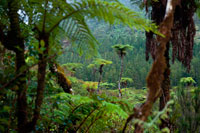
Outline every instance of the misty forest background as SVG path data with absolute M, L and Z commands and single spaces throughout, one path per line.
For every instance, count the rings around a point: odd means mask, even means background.
M 115 51 L 112 46 L 116 44 L 128 44 L 133 46 L 133 50 L 128 51 L 128 53 L 124 59 L 124 68 L 123 77 L 128 77 L 133 79 L 133 83 L 128 83 L 128 87 L 133 87 L 138 89 L 146 86 L 146 77 L 151 67 L 152 59 L 146 62 L 145 47 L 146 39 L 144 31 L 140 31 L 136 30 L 132 31 L 129 27 L 122 25 L 124 24 L 112 26 L 102 21 L 100 23 L 96 20 L 88 20 L 88 24 L 92 32 L 95 37 L 100 43 L 98 47 L 99 57 L 108 60 L 112 61 L 112 64 L 105 67 L 105 73 L 103 73 L 103 82 L 116 83 L 118 80 L 120 68 L 120 61 L 119 57 Z M 199 18 L 195 15 L 194 17 L 197 31 L 195 38 L 195 42 L 190 72 L 187 72 L 186 68 L 177 60 L 173 63 L 170 60 L 171 68 L 171 86 L 178 86 L 179 82 L 182 77 L 192 77 L 196 82 L 197 87 L 200 82 L 200 51 L 199 53 L 200 46 L 199 44 L 200 40 L 199 36 L 200 34 L 199 30 L 200 22 Z M 93 59 L 89 59 L 85 56 L 81 57 L 75 52 L 75 48 L 69 46 L 66 50 L 64 54 L 59 57 L 58 60 L 61 64 L 65 64 L 70 62 L 73 63 L 80 63 L 82 64 L 81 68 L 77 69 L 75 76 L 78 78 L 88 81 L 94 81 L 94 75 L 92 75 L 93 71 L 89 68 L 87 66 L 92 63 Z M 143 15 L 145 15 L 145 10 L 141 11 L 137 5 L 132 5 L 130 1 L 124 0 L 122 3 L 134 10 L 139 12 Z M 100 75 L 96 71 L 95 81 L 98 81 L 98 76 Z M 172 53 L 170 49 L 170 57 Z

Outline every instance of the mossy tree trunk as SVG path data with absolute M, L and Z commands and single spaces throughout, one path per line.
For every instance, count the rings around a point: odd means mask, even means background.
M 165 16 L 163 21 L 160 25 L 159 31 L 164 35 L 166 36 L 164 37 L 162 37 L 158 36 L 157 38 L 159 46 L 158 46 L 156 54 L 156 58 L 154 62 L 150 72 L 148 76 L 147 77 L 147 86 L 149 89 L 147 100 L 135 113 L 136 118 L 137 118 L 143 121 L 146 121 L 149 115 L 153 105 L 157 99 L 158 98 L 159 98 L 161 94 L 161 90 L 162 84 L 164 80 L 164 74 L 167 68 L 167 62 L 165 56 L 166 51 L 166 47 L 170 40 L 171 34 L 171 30 L 173 26 L 174 15 L 176 7 L 179 1 L 177 0 L 168 0 L 167 5 Z M 138 133 L 143 132 L 143 129 L 140 124 L 136 124 L 135 127 L 135 132 Z
M 166 37 L 157 36 L 157 39 L 159 46 L 157 47 L 155 59 L 151 69 L 147 77 L 147 86 L 149 90 L 148 91 L 147 101 L 138 108 L 134 108 L 134 110 L 135 110 L 133 114 L 129 116 L 123 130 L 124 133 L 127 126 L 127 124 L 133 119 L 131 118 L 136 118 L 142 121 L 146 121 L 148 117 L 149 116 L 154 103 L 156 102 L 156 101 L 161 95 L 162 89 L 161 91 L 162 84 L 164 80 L 164 75 L 163 75 L 166 70 L 167 66 L 167 62 L 165 56 L 168 42 L 169 43 L 171 35 L 171 30 L 173 26 L 174 19 L 174 15 L 176 7 L 180 1 L 178 0 L 168 0 L 167 2 L 167 6 L 164 19 L 163 20 L 159 27 L 159 32 L 163 34 Z M 136 125 L 135 123 L 135 133 L 143 133 L 144 129 L 143 130 L 142 125 L 137 123 Z
M 58 84 L 62 87 L 64 92 L 72 94 L 71 83 L 67 78 L 64 73 L 64 70 L 62 73 L 62 70 L 59 70 L 58 65 L 60 65 L 55 63 L 51 61 L 49 63 L 49 68 L 52 73 L 55 74 L 55 75 L 57 79 Z
M 159 109 L 160 111 L 164 109 L 167 103 L 170 99 L 170 71 L 169 56 L 169 42 L 166 47 L 165 56 L 167 66 L 164 73 L 164 79 L 161 86 L 162 90 L 161 94 L 160 101 Z M 161 119 L 162 123 L 161 122 L 160 128 L 162 129 L 166 127 L 168 127 L 170 130 L 170 122 L 168 118 L 166 119 Z

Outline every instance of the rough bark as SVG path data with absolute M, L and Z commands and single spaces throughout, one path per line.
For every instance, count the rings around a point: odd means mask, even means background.
M 55 74 L 55 75 L 57 79 L 58 84 L 63 88 L 64 92 L 72 94 L 71 83 L 67 78 L 64 73 L 63 71 L 62 73 L 62 71 L 58 69 L 58 64 L 51 62 L 48 63 L 50 64 L 49 67 L 50 71 L 54 74 Z
M 169 91 L 170 87 L 170 71 L 169 56 L 169 42 L 166 47 L 165 55 L 164 55 L 165 57 L 167 66 L 164 73 L 164 79 L 161 86 L 162 90 L 160 100 L 159 110 L 161 110 L 159 111 L 163 110 L 167 103 L 170 99 L 170 89 Z M 167 127 L 170 129 L 170 123 L 169 119 L 161 119 L 162 122 L 160 126 L 161 129 Z
M 24 49 L 24 39 L 21 33 L 19 18 L 18 12 L 19 8 L 18 2 L 15 0 L 11 1 L 8 1 L 8 6 L 9 10 L 8 14 L 10 21 L 10 30 L 7 35 L 8 36 L 2 34 L 3 39 L 2 41 L 5 47 L 10 50 L 14 51 L 16 54 L 16 75 L 20 74 L 18 73 L 23 73 L 18 77 L 17 81 L 17 85 L 19 89 L 17 91 L 17 109 L 18 127 L 18 132 L 23 132 L 23 128 L 24 128 L 27 122 L 27 104 L 26 91 L 27 87 L 26 80 L 26 76 L 27 72 L 25 71 L 24 70 L 26 66 L 25 60 Z
M 148 76 L 147 77 L 147 86 L 149 89 L 147 99 L 145 103 L 135 112 L 135 117 L 143 121 L 146 121 L 148 116 L 150 115 L 150 112 L 155 101 L 160 97 L 161 91 L 161 85 L 163 82 L 164 78 L 163 74 L 165 71 L 167 67 L 166 60 L 164 55 L 166 50 L 166 45 L 169 43 L 171 34 L 171 30 L 173 26 L 174 15 L 175 9 L 178 3 L 178 0 L 168 0 L 165 16 L 163 21 L 160 25 L 159 31 L 164 35 L 165 35 L 165 38 L 158 36 L 157 37 L 158 43 L 159 45 L 156 52 L 156 58 L 154 62 L 150 72 Z M 140 124 L 136 124 L 135 127 L 135 132 L 139 133 L 144 131 Z
M 125 132 L 126 127 L 128 122 L 134 117 L 142 121 L 146 121 L 148 117 L 150 114 L 152 107 L 156 100 L 160 97 L 161 93 L 161 85 L 164 79 L 163 73 L 164 73 L 167 67 L 165 56 L 166 46 L 169 43 L 171 35 L 171 30 L 173 26 L 174 15 L 175 9 L 179 1 L 180 0 L 168 0 L 167 5 L 165 16 L 163 22 L 160 24 L 159 29 L 159 31 L 166 37 L 157 36 L 158 46 L 156 51 L 156 55 L 155 60 L 149 73 L 147 77 L 147 86 L 149 90 L 148 89 L 148 94 L 146 102 L 138 108 L 133 109 L 135 110 L 134 114 L 129 116 L 123 130 Z M 142 133 L 143 131 L 142 125 L 138 124 L 135 124 L 135 133 Z

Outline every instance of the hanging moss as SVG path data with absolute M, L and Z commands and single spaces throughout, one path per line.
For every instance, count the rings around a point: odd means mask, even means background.
M 194 0 L 189 0 L 191 1 L 185 0 L 181 0 L 181 3 L 177 7 L 175 13 L 174 23 L 173 26 L 171 40 L 170 38 L 172 45 L 172 60 L 174 63 L 175 59 L 177 59 L 186 67 L 189 72 L 190 69 L 190 64 L 192 59 L 194 42 L 195 31 L 195 26 L 193 18 L 193 16 L 196 10 L 196 4 Z M 151 14 L 151 19 L 158 25 L 161 23 L 165 14 L 166 2 L 166 0 L 162 0 L 158 2 L 152 1 L 151 2 L 152 9 Z M 147 40 L 146 43 L 146 57 L 147 61 L 149 58 L 149 54 L 151 54 L 153 59 L 155 59 L 155 55 L 157 46 L 155 35 L 151 32 L 147 32 L 146 35 Z
M 147 86 L 149 90 L 148 89 L 148 94 L 146 102 L 138 108 L 134 108 L 134 112 L 133 114 L 129 116 L 123 130 L 124 133 L 127 126 L 127 125 L 132 119 L 133 117 L 138 119 L 142 121 L 146 121 L 151 112 L 152 107 L 155 102 L 161 95 L 161 86 L 164 80 L 164 75 L 163 75 L 167 67 L 167 61 L 166 63 L 165 53 L 167 46 L 167 45 L 170 40 L 171 34 L 171 30 L 173 26 L 174 19 L 174 15 L 176 7 L 179 2 L 178 0 L 173 0 L 168 3 L 172 8 L 166 11 L 168 12 L 165 13 L 165 17 L 161 24 L 160 23 L 159 29 L 160 33 L 161 33 L 166 37 L 157 36 L 156 41 L 157 39 L 158 44 L 159 44 L 157 48 L 156 53 L 155 59 L 151 69 L 147 77 Z M 143 131 L 142 125 L 138 123 L 136 124 L 135 125 L 135 133 L 142 133 Z

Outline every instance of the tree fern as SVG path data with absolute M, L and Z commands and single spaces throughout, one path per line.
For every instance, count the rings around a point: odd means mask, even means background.
M 138 29 L 143 29 L 148 31 L 152 31 L 156 32 L 156 26 L 149 21 L 145 19 L 140 17 L 140 14 L 135 12 L 124 6 L 118 2 L 109 2 L 101 0 L 88 0 L 74 1 L 69 3 L 61 0 L 52 0 L 46 1 L 32 0 L 28 0 L 28 6 L 26 1 L 24 1 L 26 9 L 27 15 L 31 17 L 30 22 L 36 26 L 40 31 L 45 30 L 45 32 L 49 33 L 53 31 L 59 27 L 63 28 L 64 32 L 65 32 L 67 37 L 78 46 L 78 49 L 81 54 L 83 53 L 82 49 L 89 48 L 90 54 L 95 52 L 96 50 L 98 42 L 96 40 L 89 29 L 85 21 L 86 19 L 91 18 L 96 18 L 99 20 L 103 20 L 111 24 L 117 24 L 122 23 L 132 28 L 134 27 Z M 30 8 L 32 9 L 30 12 Z M 88 46 L 89 43 L 89 47 Z
M 98 43 L 94 36 L 92 34 L 86 23 L 84 18 L 80 16 L 82 18 L 73 17 L 69 19 L 62 21 L 62 24 L 61 22 L 60 27 L 64 28 L 64 33 L 65 31 L 66 35 L 71 41 L 78 50 L 81 55 L 83 54 L 83 53 L 82 49 L 87 50 L 87 47 L 90 54 L 97 55 L 97 47 L 96 47 Z M 88 46 L 89 44 L 89 48 Z
M 54 109 L 53 114 L 54 120 L 56 120 L 56 122 L 61 124 L 66 123 L 66 129 L 68 129 L 68 131 L 74 127 L 77 132 L 77 130 L 83 132 L 84 132 L 88 130 L 93 131 L 99 131 L 99 129 L 101 129 L 106 130 L 106 129 L 110 130 L 108 126 L 114 126 L 113 122 L 117 122 L 120 123 L 119 121 L 125 120 L 128 116 L 126 112 L 121 106 L 122 100 L 121 103 L 115 102 L 111 103 L 108 99 L 100 97 L 98 99 L 98 95 L 94 95 L 90 97 L 86 97 L 78 95 L 72 95 L 64 93 L 61 93 L 51 97 L 55 100 L 55 102 L 56 108 Z M 76 125 L 71 125 L 69 121 L 73 121 L 76 120 Z

